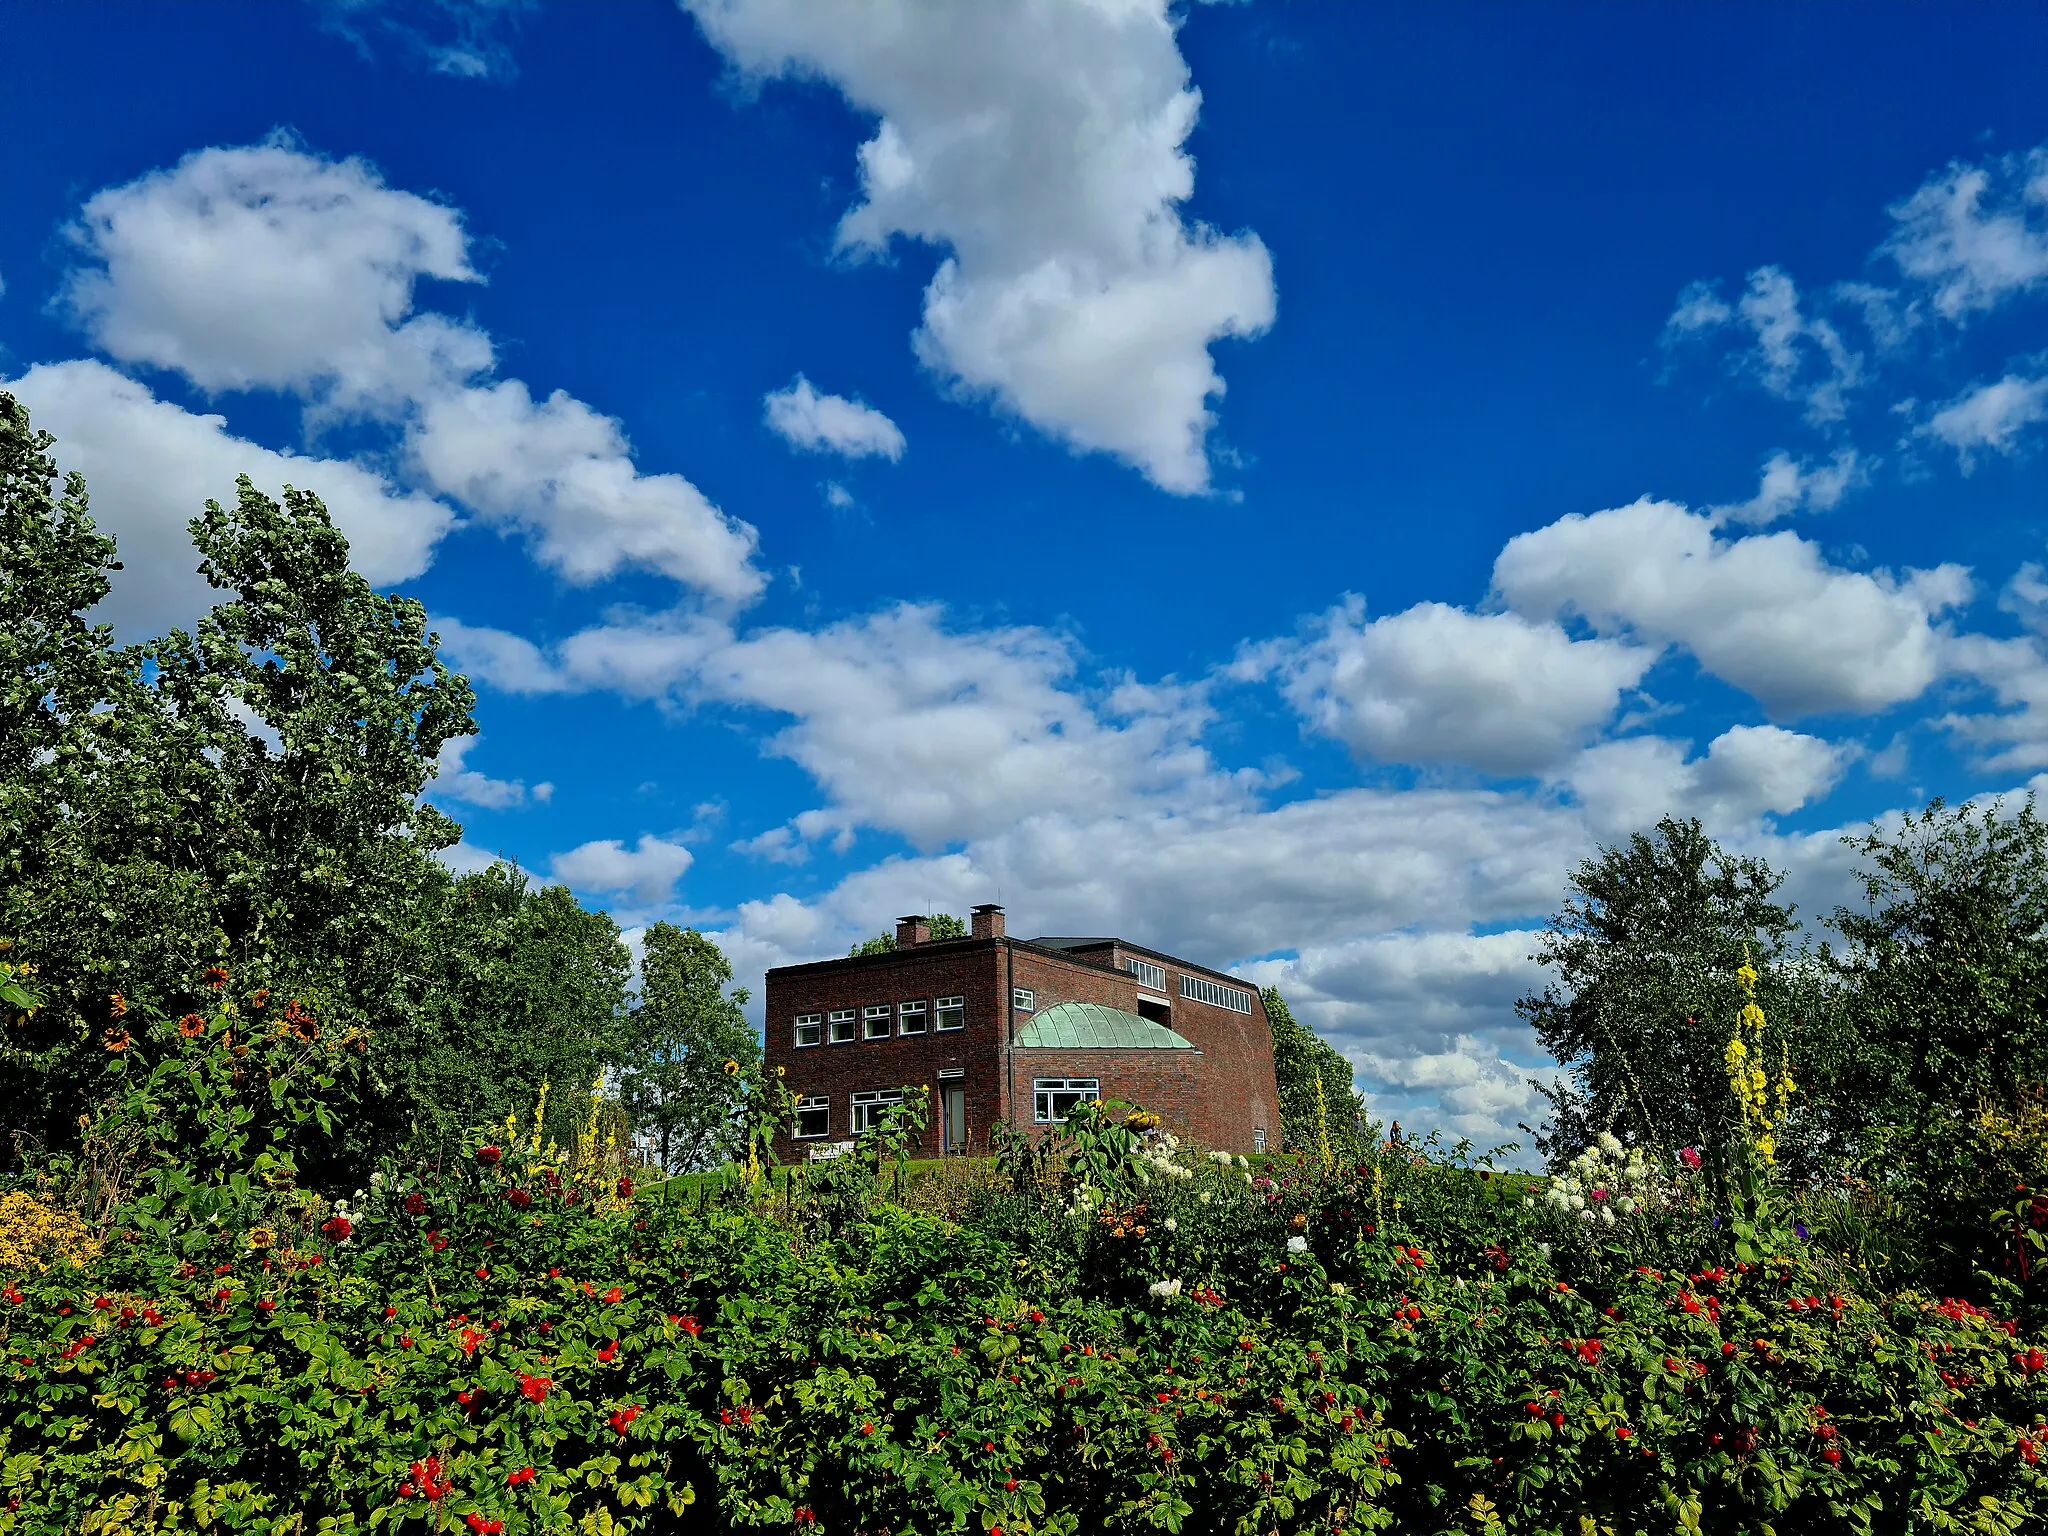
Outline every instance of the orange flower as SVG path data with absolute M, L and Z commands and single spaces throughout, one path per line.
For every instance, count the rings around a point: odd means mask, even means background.
M 252 1009 L 259 1011 L 267 1006 L 271 991 L 266 987 L 257 989 L 250 999 Z
M 132 1035 L 124 1028 L 115 1028 L 107 1031 L 104 1044 L 107 1051 L 117 1053 L 125 1051 L 132 1043 Z
M 117 1020 L 123 1017 L 128 1010 L 128 1003 L 121 992 L 117 991 L 111 994 L 109 1001 L 109 1011 L 110 1017 Z
M 213 989 L 218 990 L 226 986 L 229 980 L 229 972 L 221 966 L 215 965 L 208 968 L 203 975 L 203 980 Z
M 206 1033 L 206 1022 L 198 1013 L 188 1013 L 179 1021 L 178 1028 L 180 1035 L 187 1039 L 195 1039 L 203 1037 Z

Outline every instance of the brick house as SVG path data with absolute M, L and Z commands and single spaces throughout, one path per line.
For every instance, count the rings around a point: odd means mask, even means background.
M 1111 937 L 1011 939 L 1000 906 L 975 907 L 970 937 L 933 942 L 923 916 L 899 920 L 895 951 L 777 968 L 765 977 L 766 1060 L 799 1098 L 797 1126 L 777 1147 L 783 1159 L 820 1155 L 859 1134 L 907 1089 L 932 1094 L 932 1115 L 920 1151 L 984 1151 L 998 1121 L 1025 1130 L 1057 1124 L 1081 1098 L 1120 1099 L 1158 1113 L 1169 1130 L 1205 1146 L 1247 1153 L 1280 1145 L 1280 1126 L 1270 1030 L 1258 991 L 1223 973 Z

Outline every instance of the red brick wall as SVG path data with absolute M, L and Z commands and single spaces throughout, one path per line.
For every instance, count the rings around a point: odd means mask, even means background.
M 964 1067 L 971 1145 L 978 1150 L 987 1144 L 988 1128 L 1002 1115 L 1002 1046 L 1006 1041 L 1005 1010 L 999 1006 L 1000 965 L 997 941 L 948 941 L 907 951 L 770 970 L 766 978 L 764 1024 L 767 1065 L 786 1068 L 785 1083 L 800 1098 L 823 1093 L 831 1100 L 830 1140 L 851 1137 L 849 1093 L 926 1084 L 933 1089 L 932 1118 L 919 1150 L 935 1154 L 939 1135 L 937 1088 L 941 1068 Z M 892 1008 L 892 1033 L 889 1039 L 801 1048 L 793 1046 L 796 1015 L 885 1002 Z M 963 1030 L 938 1034 L 934 1009 L 936 997 L 964 995 L 966 1020 Z M 926 1002 L 926 1033 L 907 1037 L 895 1034 L 897 1004 L 916 1000 Z M 784 1137 L 776 1151 L 785 1160 L 802 1158 L 811 1144 Z
M 1013 949 L 1014 986 L 1033 989 L 1039 1010 L 1068 1001 L 1103 1005 L 1129 1012 L 1136 1012 L 1136 983 L 1131 976 L 1053 953 L 1020 947 Z M 1021 1027 L 1027 1016 L 1018 1015 L 1014 1027 Z
M 849 1093 L 925 1084 L 934 1092 L 932 1122 L 918 1150 L 930 1154 L 939 1147 L 938 1071 L 964 1068 L 971 1147 L 986 1148 L 990 1126 L 1005 1118 L 1021 1128 L 1032 1125 L 1031 1078 L 1042 1076 L 1097 1076 L 1105 1092 L 1157 1112 L 1177 1133 L 1223 1149 L 1251 1152 L 1260 1127 L 1274 1149 L 1281 1144 L 1269 1031 L 1254 990 L 1255 1014 L 1245 1015 L 1181 997 L 1176 966 L 1166 962 L 1173 1028 L 1196 1045 L 1199 1052 L 1009 1050 L 1009 1037 L 1029 1016 L 1010 1013 L 1011 988 L 1031 988 L 1039 1009 L 1075 1000 L 1136 1012 L 1138 985 L 1134 976 L 1110 966 L 1121 956 L 1107 949 L 1083 959 L 1013 941 L 972 939 L 937 943 L 886 954 L 774 969 L 766 977 L 766 1059 L 799 1097 L 822 1094 L 831 1100 L 830 1140 L 851 1136 Z M 893 1009 L 890 1039 L 798 1048 L 792 1043 L 796 1015 L 881 1003 Z M 956 993 L 966 998 L 966 1028 L 937 1034 L 934 1000 Z M 896 1033 L 896 1004 L 922 999 L 927 1005 L 927 1033 L 906 1038 Z M 800 1158 L 812 1143 L 783 1138 L 777 1155 Z
M 1273 1067 L 1270 1027 L 1257 989 L 1227 975 L 1179 965 L 1165 957 L 1128 950 L 1119 945 L 1114 963 L 1120 967 L 1127 954 L 1161 965 L 1167 974 L 1163 991 L 1171 1007 L 1171 1027 L 1202 1050 L 1221 1105 L 1229 1108 L 1235 1127 L 1230 1139 L 1212 1141 L 1212 1145 L 1246 1153 L 1253 1149 L 1253 1127 L 1265 1127 L 1269 1150 L 1281 1146 L 1277 1083 Z M 1183 973 L 1232 987 L 1249 994 L 1254 1012 L 1246 1014 L 1181 995 L 1180 980 Z

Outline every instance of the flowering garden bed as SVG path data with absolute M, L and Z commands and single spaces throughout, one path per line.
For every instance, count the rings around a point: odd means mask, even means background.
M 2048 1509 L 2038 1462 L 2048 1382 L 2039 1341 L 1966 1302 L 1854 1295 L 1808 1253 L 1667 1269 L 1571 1240 L 1573 1224 L 1402 1156 L 1327 1170 L 1305 1161 L 1273 1181 L 1189 1156 L 1186 1177 L 1104 1189 L 1084 1214 L 1027 1193 L 994 1197 L 969 1225 L 876 1203 L 828 1240 L 747 1201 L 743 1177 L 702 1205 L 582 1187 L 490 1151 L 436 1180 L 388 1176 L 346 1215 L 269 1230 L 201 1219 L 168 1243 L 145 1209 L 91 1263 L 14 1277 L 0 1294 L 1 1530 L 672 1530 L 760 1527 L 841 1531 L 1358 1530 L 2026 1530 Z

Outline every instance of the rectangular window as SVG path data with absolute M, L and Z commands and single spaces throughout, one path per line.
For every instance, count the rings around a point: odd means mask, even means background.
M 1063 1123 L 1077 1103 L 1099 1099 L 1099 1080 L 1094 1078 L 1036 1078 L 1034 1082 L 1034 1122 L 1041 1124 Z
M 847 1008 L 832 1010 L 829 1015 L 829 1038 L 831 1043 L 851 1043 L 855 1037 L 855 1010 Z
M 962 1029 L 964 1025 L 964 996 L 950 996 L 936 999 L 936 1029 L 943 1032 Z
M 813 1096 L 800 1099 L 797 1106 L 794 1136 L 798 1139 L 824 1138 L 829 1135 L 829 1099 L 824 1096 Z
M 1030 1012 L 1035 1011 L 1035 993 L 1032 989 L 1022 988 L 1013 988 L 1013 1008 L 1019 1011 Z
M 899 1030 L 902 1035 L 922 1034 L 926 1031 L 927 1015 L 927 1003 L 923 1000 L 901 1002 L 899 1009 L 900 1020 Z M 885 1014 L 879 1026 L 883 1034 L 887 1034 L 888 1022 Z
M 1165 971 L 1161 966 L 1141 959 L 1127 957 L 1123 967 L 1142 984 L 1162 991 L 1165 986 Z
M 1251 994 L 1200 978 L 1184 974 L 1180 977 L 1180 992 L 1183 997 L 1245 1014 L 1254 1013 Z
M 822 1040 L 822 1015 L 814 1013 L 797 1016 L 795 1020 L 794 1043 L 796 1047 L 810 1047 L 819 1045 Z
M 902 1102 L 903 1090 L 857 1092 L 850 1094 L 851 1129 L 856 1136 L 878 1126 L 886 1111 Z

